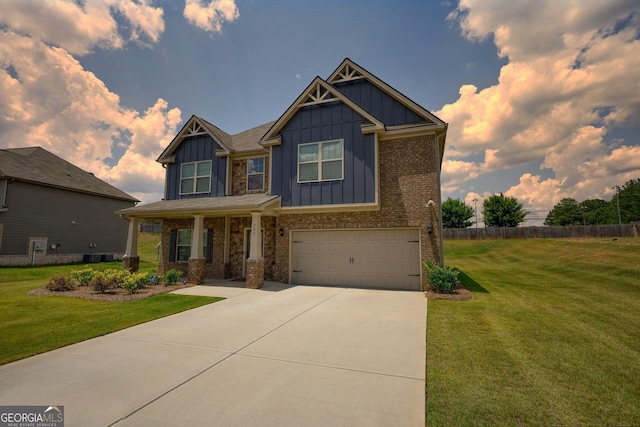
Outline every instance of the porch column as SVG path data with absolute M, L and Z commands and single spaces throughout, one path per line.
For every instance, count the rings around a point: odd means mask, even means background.
M 194 225 L 192 234 L 191 251 L 191 255 L 188 261 L 188 269 L 187 278 L 189 283 L 195 285 L 203 283 L 205 278 L 206 260 L 203 254 L 203 223 L 204 217 L 201 215 L 194 215 Z
M 252 217 L 250 243 L 250 251 L 248 260 L 246 262 L 246 288 L 258 289 L 262 287 L 264 282 L 264 260 L 262 254 L 261 212 L 251 212 Z
M 134 217 L 129 217 L 129 224 L 126 248 L 125 254 L 122 260 L 122 267 L 132 272 L 138 271 L 139 267 L 139 257 L 137 253 L 138 239 L 138 218 Z

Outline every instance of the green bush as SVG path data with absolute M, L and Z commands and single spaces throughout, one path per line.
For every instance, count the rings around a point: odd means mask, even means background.
M 448 294 L 453 293 L 458 283 L 458 276 L 460 272 L 458 269 L 451 267 L 440 267 L 440 266 L 427 261 L 423 262 L 429 273 L 429 282 L 432 286 L 435 293 L 444 293 Z
M 66 291 L 74 289 L 74 285 L 73 285 L 72 281 L 65 277 L 59 276 L 51 278 L 46 287 L 48 290 L 58 292 L 62 291 Z
M 70 274 L 71 278 L 78 283 L 79 286 L 88 286 L 94 277 L 95 271 L 91 267 L 87 266 L 85 268 L 78 270 L 72 270 Z
M 96 271 L 93 278 L 90 283 L 91 287 L 98 293 L 105 293 L 109 290 L 117 286 L 124 280 L 123 274 L 116 270 L 110 269 L 108 270 L 100 271 Z M 128 276 L 129 272 L 125 270 L 121 270 Z
M 164 278 L 165 284 L 166 286 L 175 285 L 182 276 L 182 271 L 174 269 L 171 269 L 165 273 Z
M 130 294 L 134 294 L 136 290 L 143 288 L 146 285 L 150 283 L 150 273 L 140 272 L 138 273 L 129 274 L 125 280 L 120 283 L 120 286 L 124 289 Z

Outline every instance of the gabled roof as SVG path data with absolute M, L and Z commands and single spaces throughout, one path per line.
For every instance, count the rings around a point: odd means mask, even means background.
M 242 132 L 234 135 L 230 135 L 207 121 L 197 116 L 193 115 L 186 123 L 159 157 L 157 161 L 161 163 L 172 163 L 174 160 L 174 152 L 186 137 L 208 134 L 222 148 L 217 154 L 223 156 L 231 154 L 241 153 L 255 151 L 264 151 L 263 147 L 259 143 L 260 139 L 268 129 L 272 126 L 274 122 L 270 122 Z
M 263 148 L 259 143 L 259 142 L 264 134 L 272 127 L 275 121 L 270 122 L 245 131 L 232 136 L 232 145 L 234 153 L 239 153 L 258 150 Z
M 446 123 L 436 116 L 395 89 L 347 57 L 343 61 L 327 80 L 328 84 L 334 84 L 363 78 L 379 88 L 413 111 L 420 116 L 426 121 L 437 125 L 446 126 Z
M 342 102 L 361 116 L 371 125 L 366 127 L 372 131 L 379 129 L 383 129 L 384 125 L 376 118 L 368 112 L 345 96 L 342 93 L 319 77 L 316 77 L 311 83 L 291 105 L 262 138 L 262 143 L 266 145 L 273 144 L 270 140 L 276 137 L 281 129 L 300 108 L 307 106 L 338 101 Z
M 85 171 L 40 147 L 28 147 L 26 148 L 0 149 L 0 179 L 11 179 L 90 194 L 134 202 L 138 202 L 138 200 L 113 186 L 97 178 L 91 173 Z
M 207 121 L 197 116 L 192 115 L 182 128 L 156 160 L 161 163 L 172 163 L 174 160 L 174 152 L 186 137 L 207 134 L 213 138 L 224 151 L 231 152 L 231 136 Z

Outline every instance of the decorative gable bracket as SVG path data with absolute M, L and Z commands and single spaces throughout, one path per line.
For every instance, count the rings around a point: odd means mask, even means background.
M 328 81 L 332 84 L 335 83 L 345 82 L 364 78 L 364 75 L 359 71 L 348 63 L 346 63 L 337 73 L 333 73 L 335 74 L 333 78 Z
M 206 132 L 200 124 L 195 120 L 193 120 L 187 127 L 184 131 L 183 136 L 187 137 L 206 134 Z
M 307 106 L 336 101 L 339 99 L 332 95 L 331 92 L 324 87 L 319 82 L 309 90 L 306 100 L 301 103 L 300 106 Z

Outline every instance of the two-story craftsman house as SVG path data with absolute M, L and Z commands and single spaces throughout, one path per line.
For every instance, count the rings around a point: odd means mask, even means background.
M 207 278 L 246 278 L 247 287 L 260 287 L 265 279 L 288 283 L 369 287 L 420 290 L 426 288 L 428 279 L 422 260 L 442 262 L 440 174 L 447 124 L 349 59 L 345 59 L 326 81 L 317 76 L 279 119 L 232 136 L 200 117 L 192 116 L 158 158 L 166 169 L 165 198 L 161 201 L 118 211 L 131 222 L 124 267 L 137 269 L 137 221 L 142 218 L 163 219 L 162 256 L 159 267 L 160 273 L 172 268 L 182 269 L 191 283 L 201 283 Z

